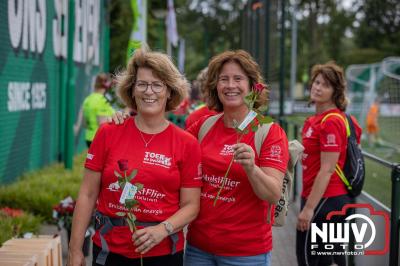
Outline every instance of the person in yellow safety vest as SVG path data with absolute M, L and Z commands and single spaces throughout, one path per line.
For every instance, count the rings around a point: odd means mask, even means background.
M 84 125 L 86 130 L 85 134 L 85 138 L 87 146 L 89 147 L 98 129 L 101 124 L 107 122 L 107 118 L 111 116 L 114 112 L 112 107 L 104 95 L 107 90 L 111 88 L 111 81 L 109 81 L 108 74 L 102 73 L 96 76 L 94 92 L 87 96 L 84 101 L 79 115 L 79 120 L 81 120 L 83 115 L 84 121 Z M 80 121 L 74 126 L 75 136 L 79 128 Z

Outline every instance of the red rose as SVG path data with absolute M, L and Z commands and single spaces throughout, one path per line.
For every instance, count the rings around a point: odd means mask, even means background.
M 73 205 L 69 205 L 67 206 L 65 211 L 68 213 L 72 214 L 74 211 L 74 206 Z
M 261 93 L 263 89 L 264 90 L 265 89 L 265 85 L 261 83 L 256 83 L 253 88 L 253 90 L 257 93 Z
M 127 171 L 128 169 L 128 160 L 122 159 L 117 161 L 120 171 Z

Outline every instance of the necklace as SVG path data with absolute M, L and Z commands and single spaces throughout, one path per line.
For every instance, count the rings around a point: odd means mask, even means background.
M 157 135 L 162 132 L 158 132 L 154 134 L 153 133 L 151 137 L 147 142 L 145 139 L 142 132 L 139 127 L 138 124 L 139 124 L 137 120 L 137 116 L 135 120 L 135 121 L 137 129 L 138 129 L 140 135 L 142 140 L 143 140 L 145 147 L 146 148 L 148 147 L 151 142 L 155 137 Z
M 145 145 L 145 148 L 147 148 L 150 143 L 154 138 L 157 134 L 153 134 L 149 141 L 146 142 L 146 141 L 141 131 L 138 129 L 141 137 Z

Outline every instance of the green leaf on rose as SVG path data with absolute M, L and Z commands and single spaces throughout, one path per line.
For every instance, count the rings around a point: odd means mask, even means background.
M 134 169 L 128 177 L 128 181 L 131 181 L 136 175 L 138 171 L 136 170 L 138 169 Z
M 129 209 L 133 208 L 134 206 L 139 204 L 137 200 L 133 199 L 126 199 L 125 202 L 125 207 L 127 207 Z M 129 217 L 129 212 L 128 215 Z
M 115 169 L 114 172 L 115 176 L 119 177 L 117 178 L 122 178 L 121 174 L 119 174 L 119 171 L 118 173 Z
M 268 105 L 264 104 L 266 105 L 262 105 L 257 108 L 258 111 L 262 113 L 266 112 L 268 109 Z
M 125 186 L 126 183 L 124 179 L 120 180 L 122 181 L 118 180 L 118 183 L 121 189 L 123 190 Z
M 244 99 L 250 101 L 248 102 L 253 101 L 254 97 L 254 93 L 252 92 L 248 94 L 244 97 Z
M 249 107 L 251 105 L 252 99 L 249 99 L 247 95 L 244 99 L 244 101 L 247 107 L 248 106 Z
M 258 129 L 258 125 L 253 126 L 251 127 L 252 131 L 252 132 L 256 132 Z
M 143 185 L 142 183 L 137 183 L 133 184 L 137 187 L 137 191 L 138 191 L 142 190 L 144 186 Z
M 257 117 L 258 120 L 260 124 L 265 124 L 273 122 L 273 119 L 269 116 L 260 116 L 262 117 Z

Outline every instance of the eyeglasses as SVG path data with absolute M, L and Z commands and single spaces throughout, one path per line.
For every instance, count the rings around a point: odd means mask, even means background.
M 161 82 L 156 81 L 151 83 L 146 82 L 142 81 L 139 81 L 135 83 L 135 87 L 139 92 L 143 92 L 147 91 L 148 86 L 150 86 L 152 91 L 155 93 L 160 93 L 164 88 L 164 84 Z

